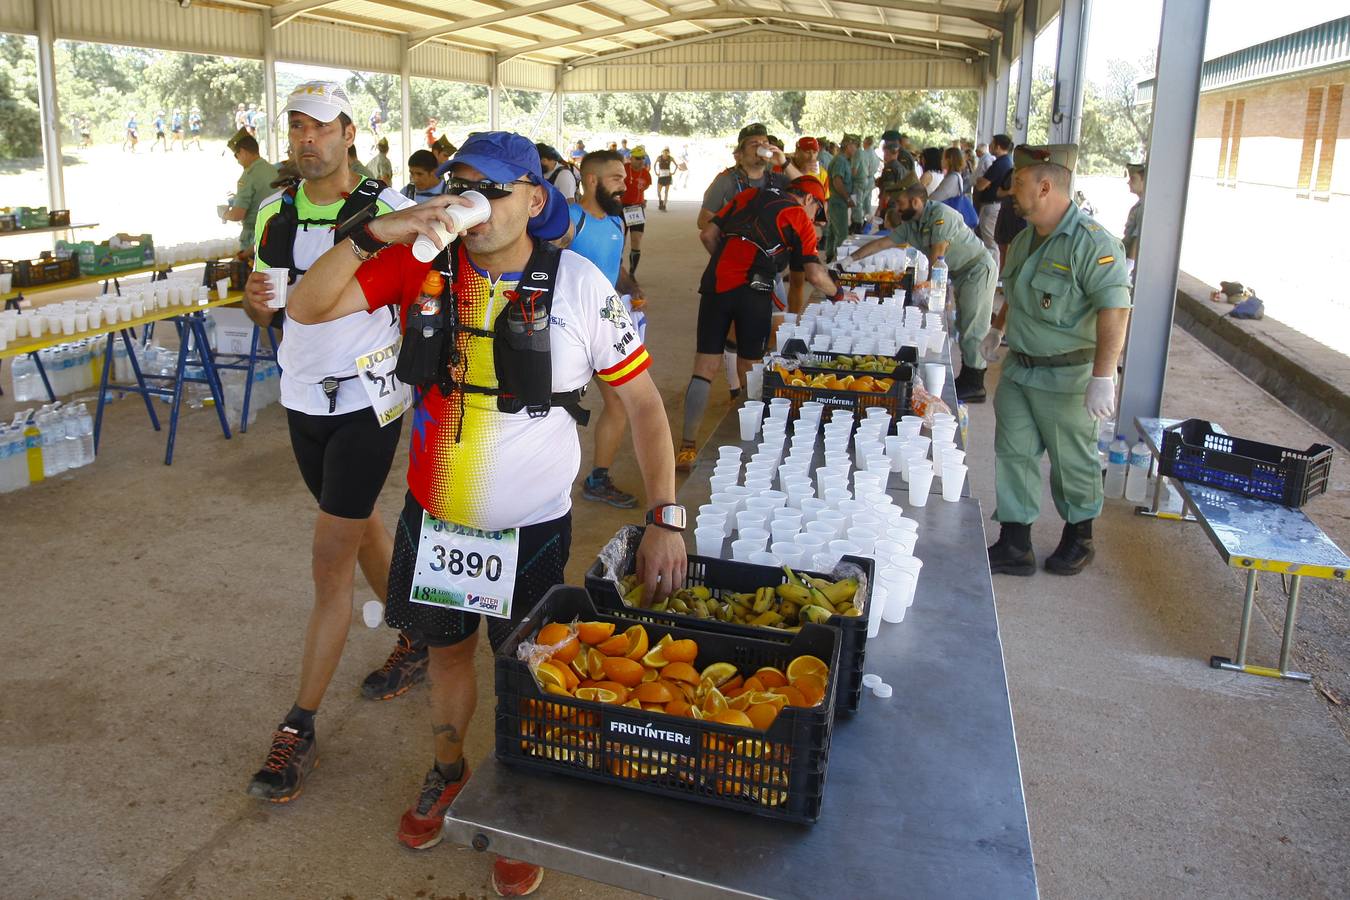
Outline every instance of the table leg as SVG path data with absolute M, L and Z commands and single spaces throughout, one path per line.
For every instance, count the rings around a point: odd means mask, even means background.
M 128 359 L 134 374 L 154 430 L 159 431 L 161 427 L 145 382 L 132 341 L 132 335 L 127 334 L 132 329 L 123 329 L 118 332 L 122 337 L 128 354 Z
M 180 350 L 177 359 L 172 397 L 170 423 L 166 447 L 165 465 L 171 465 L 176 435 L 176 430 L 180 414 L 182 398 L 185 384 L 184 379 L 187 354 L 186 338 L 180 341 Z M 185 330 L 180 325 L 179 330 L 181 335 Z
M 1236 661 L 1238 666 L 1245 666 L 1251 621 L 1257 582 L 1257 573 L 1254 569 L 1247 572 L 1247 581 L 1241 619 Z
M 227 418 L 222 387 L 208 340 L 203 312 L 192 315 L 191 326 L 194 335 L 197 352 L 207 384 L 213 398 L 224 437 L 228 440 L 232 437 Z
M 108 383 L 113 357 L 113 351 L 117 332 L 109 332 L 107 338 L 94 423 L 93 437 L 95 453 L 97 453 L 101 431 L 101 424 L 105 408 L 108 391 Z
M 1310 680 L 1307 676 L 1289 671 L 1289 663 L 1297 621 L 1299 599 L 1300 595 L 1302 576 L 1294 573 L 1290 579 L 1290 586 L 1286 611 L 1286 617 L 1280 652 L 1279 667 L 1282 676 L 1302 680 Z
M 247 433 L 248 417 L 251 401 L 254 373 L 256 368 L 258 347 L 260 340 L 260 328 L 255 323 L 252 332 L 248 363 L 241 409 L 241 420 L 239 428 L 241 433 Z
M 1246 664 L 1246 656 L 1252 612 L 1256 590 L 1256 570 L 1249 570 L 1236 660 L 1217 656 L 1211 657 L 1210 666 L 1214 668 L 1271 678 L 1297 681 L 1307 683 L 1312 680 L 1309 674 L 1288 670 L 1288 664 L 1292 646 L 1302 576 L 1296 575 L 1292 577 L 1280 654 L 1279 669 Z

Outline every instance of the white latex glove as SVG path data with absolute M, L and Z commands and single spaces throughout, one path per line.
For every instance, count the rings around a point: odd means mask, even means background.
M 1084 405 L 1089 414 L 1098 421 L 1110 418 L 1115 413 L 1115 381 L 1113 376 L 1099 377 L 1094 376 L 1090 380 L 1085 393 Z
M 838 267 L 842 269 L 844 266 L 853 262 L 853 257 L 849 254 L 846 254 L 837 256 L 835 262 Z
M 982 357 L 989 363 L 997 362 L 1002 355 L 1001 346 L 1003 331 L 992 327 L 981 343 L 979 349 Z

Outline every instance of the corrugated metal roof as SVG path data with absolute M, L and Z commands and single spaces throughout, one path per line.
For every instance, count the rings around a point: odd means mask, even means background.
M 1350 64 L 1350 15 L 1235 51 L 1205 62 L 1202 67 L 1201 92 L 1215 91 L 1250 82 L 1291 77 L 1327 67 Z M 1147 79 L 1137 85 L 1137 103 L 1151 103 L 1154 79 Z

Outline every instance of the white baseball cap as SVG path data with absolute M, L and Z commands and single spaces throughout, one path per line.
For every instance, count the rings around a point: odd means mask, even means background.
M 310 81 L 296 86 L 288 97 L 283 113 L 294 111 L 301 112 L 323 123 L 331 122 L 341 114 L 345 114 L 349 120 L 355 120 L 351 103 L 345 90 L 338 83 L 325 81 Z

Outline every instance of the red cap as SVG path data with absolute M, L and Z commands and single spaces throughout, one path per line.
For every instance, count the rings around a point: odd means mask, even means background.
M 799 138 L 796 144 L 796 149 L 804 151 L 820 151 L 819 142 L 815 137 L 807 136 Z
M 816 177 L 808 175 L 795 178 L 788 186 L 788 191 L 804 194 L 815 198 L 822 204 L 826 202 L 824 187 Z

